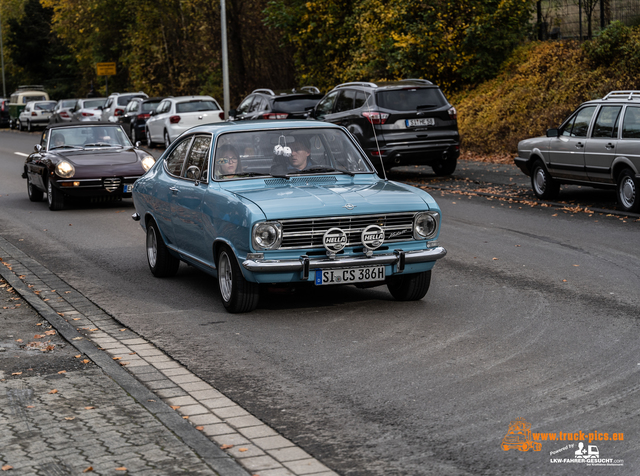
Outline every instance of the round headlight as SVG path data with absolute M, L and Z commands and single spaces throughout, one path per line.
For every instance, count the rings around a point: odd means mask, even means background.
M 151 156 L 147 156 L 142 159 L 141 163 L 144 170 L 147 171 L 154 165 L 155 161 L 155 159 Z
M 414 239 L 426 239 L 435 237 L 438 230 L 438 224 L 439 214 L 436 212 L 429 212 L 416 215 L 414 222 Z
M 75 169 L 73 165 L 66 161 L 61 161 L 56 167 L 55 171 L 57 175 L 63 178 L 69 178 L 73 177 L 75 173 Z
M 279 247 L 281 242 L 282 232 L 280 223 L 274 222 L 263 222 L 255 225 L 253 229 L 253 242 L 255 250 L 266 249 L 274 249 Z

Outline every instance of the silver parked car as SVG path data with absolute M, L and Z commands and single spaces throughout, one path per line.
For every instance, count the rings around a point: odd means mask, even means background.
M 612 91 L 603 98 L 582 103 L 559 127 L 547 130 L 546 137 L 526 139 L 518 143 L 518 154 L 514 160 L 516 165 L 531 178 L 533 191 L 538 198 L 551 199 L 558 195 L 561 184 L 576 184 L 616 190 L 618 205 L 623 211 L 640 212 L 640 91 Z
M 108 98 L 89 98 L 87 99 L 79 99 L 76 105 L 72 110 L 72 122 L 81 122 L 100 121 L 101 119 L 102 109 Z
M 53 110 L 53 112 L 49 119 L 50 124 L 56 123 L 67 122 L 72 122 L 71 113 L 72 109 L 76 106 L 78 99 L 63 99 L 58 102 Z

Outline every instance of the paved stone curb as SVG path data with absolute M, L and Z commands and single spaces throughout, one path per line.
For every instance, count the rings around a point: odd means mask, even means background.
M 67 340 L 99 366 L 135 399 L 178 436 L 217 472 L 224 476 L 248 476 L 247 470 L 258 476 L 338 476 L 334 472 L 185 368 L 152 344 L 125 327 L 85 297 L 43 266 L 0 237 L 0 275 Z

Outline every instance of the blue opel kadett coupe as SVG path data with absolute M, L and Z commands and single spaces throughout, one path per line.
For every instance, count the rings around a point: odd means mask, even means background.
M 256 308 L 261 284 L 309 282 L 318 286 L 345 284 L 367 287 L 385 284 L 397 300 L 419 300 L 427 294 L 435 261 L 445 256 L 446 250 L 438 244 L 441 209 L 427 192 L 407 185 L 379 178 L 363 151 L 347 130 L 339 126 L 315 121 L 257 121 L 198 126 L 181 135 L 134 185 L 133 196 L 136 212 L 133 216 L 145 229 L 148 264 L 154 277 L 174 276 L 181 260 L 217 278 L 224 306 L 229 312 L 247 312 Z

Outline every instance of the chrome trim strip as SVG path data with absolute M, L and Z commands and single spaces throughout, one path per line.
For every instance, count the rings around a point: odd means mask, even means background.
M 355 257 L 337 258 L 333 260 L 329 259 L 309 259 L 309 269 L 325 269 L 382 265 L 393 265 L 399 262 L 400 258 L 398 254 L 384 254 L 382 255 L 374 255 L 369 258 L 364 255 Z M 252 272 L 269 272 L 273 273 L 302 271 L 304 267 L 303 260 L 299 259 L 275 260 L 245 260 L 242 264 L 245 269 Z M 432 262 L 442 258 L 447 254 L 447 250 L 440 246 L 430 249 L 405 252 L 405 264 Z

